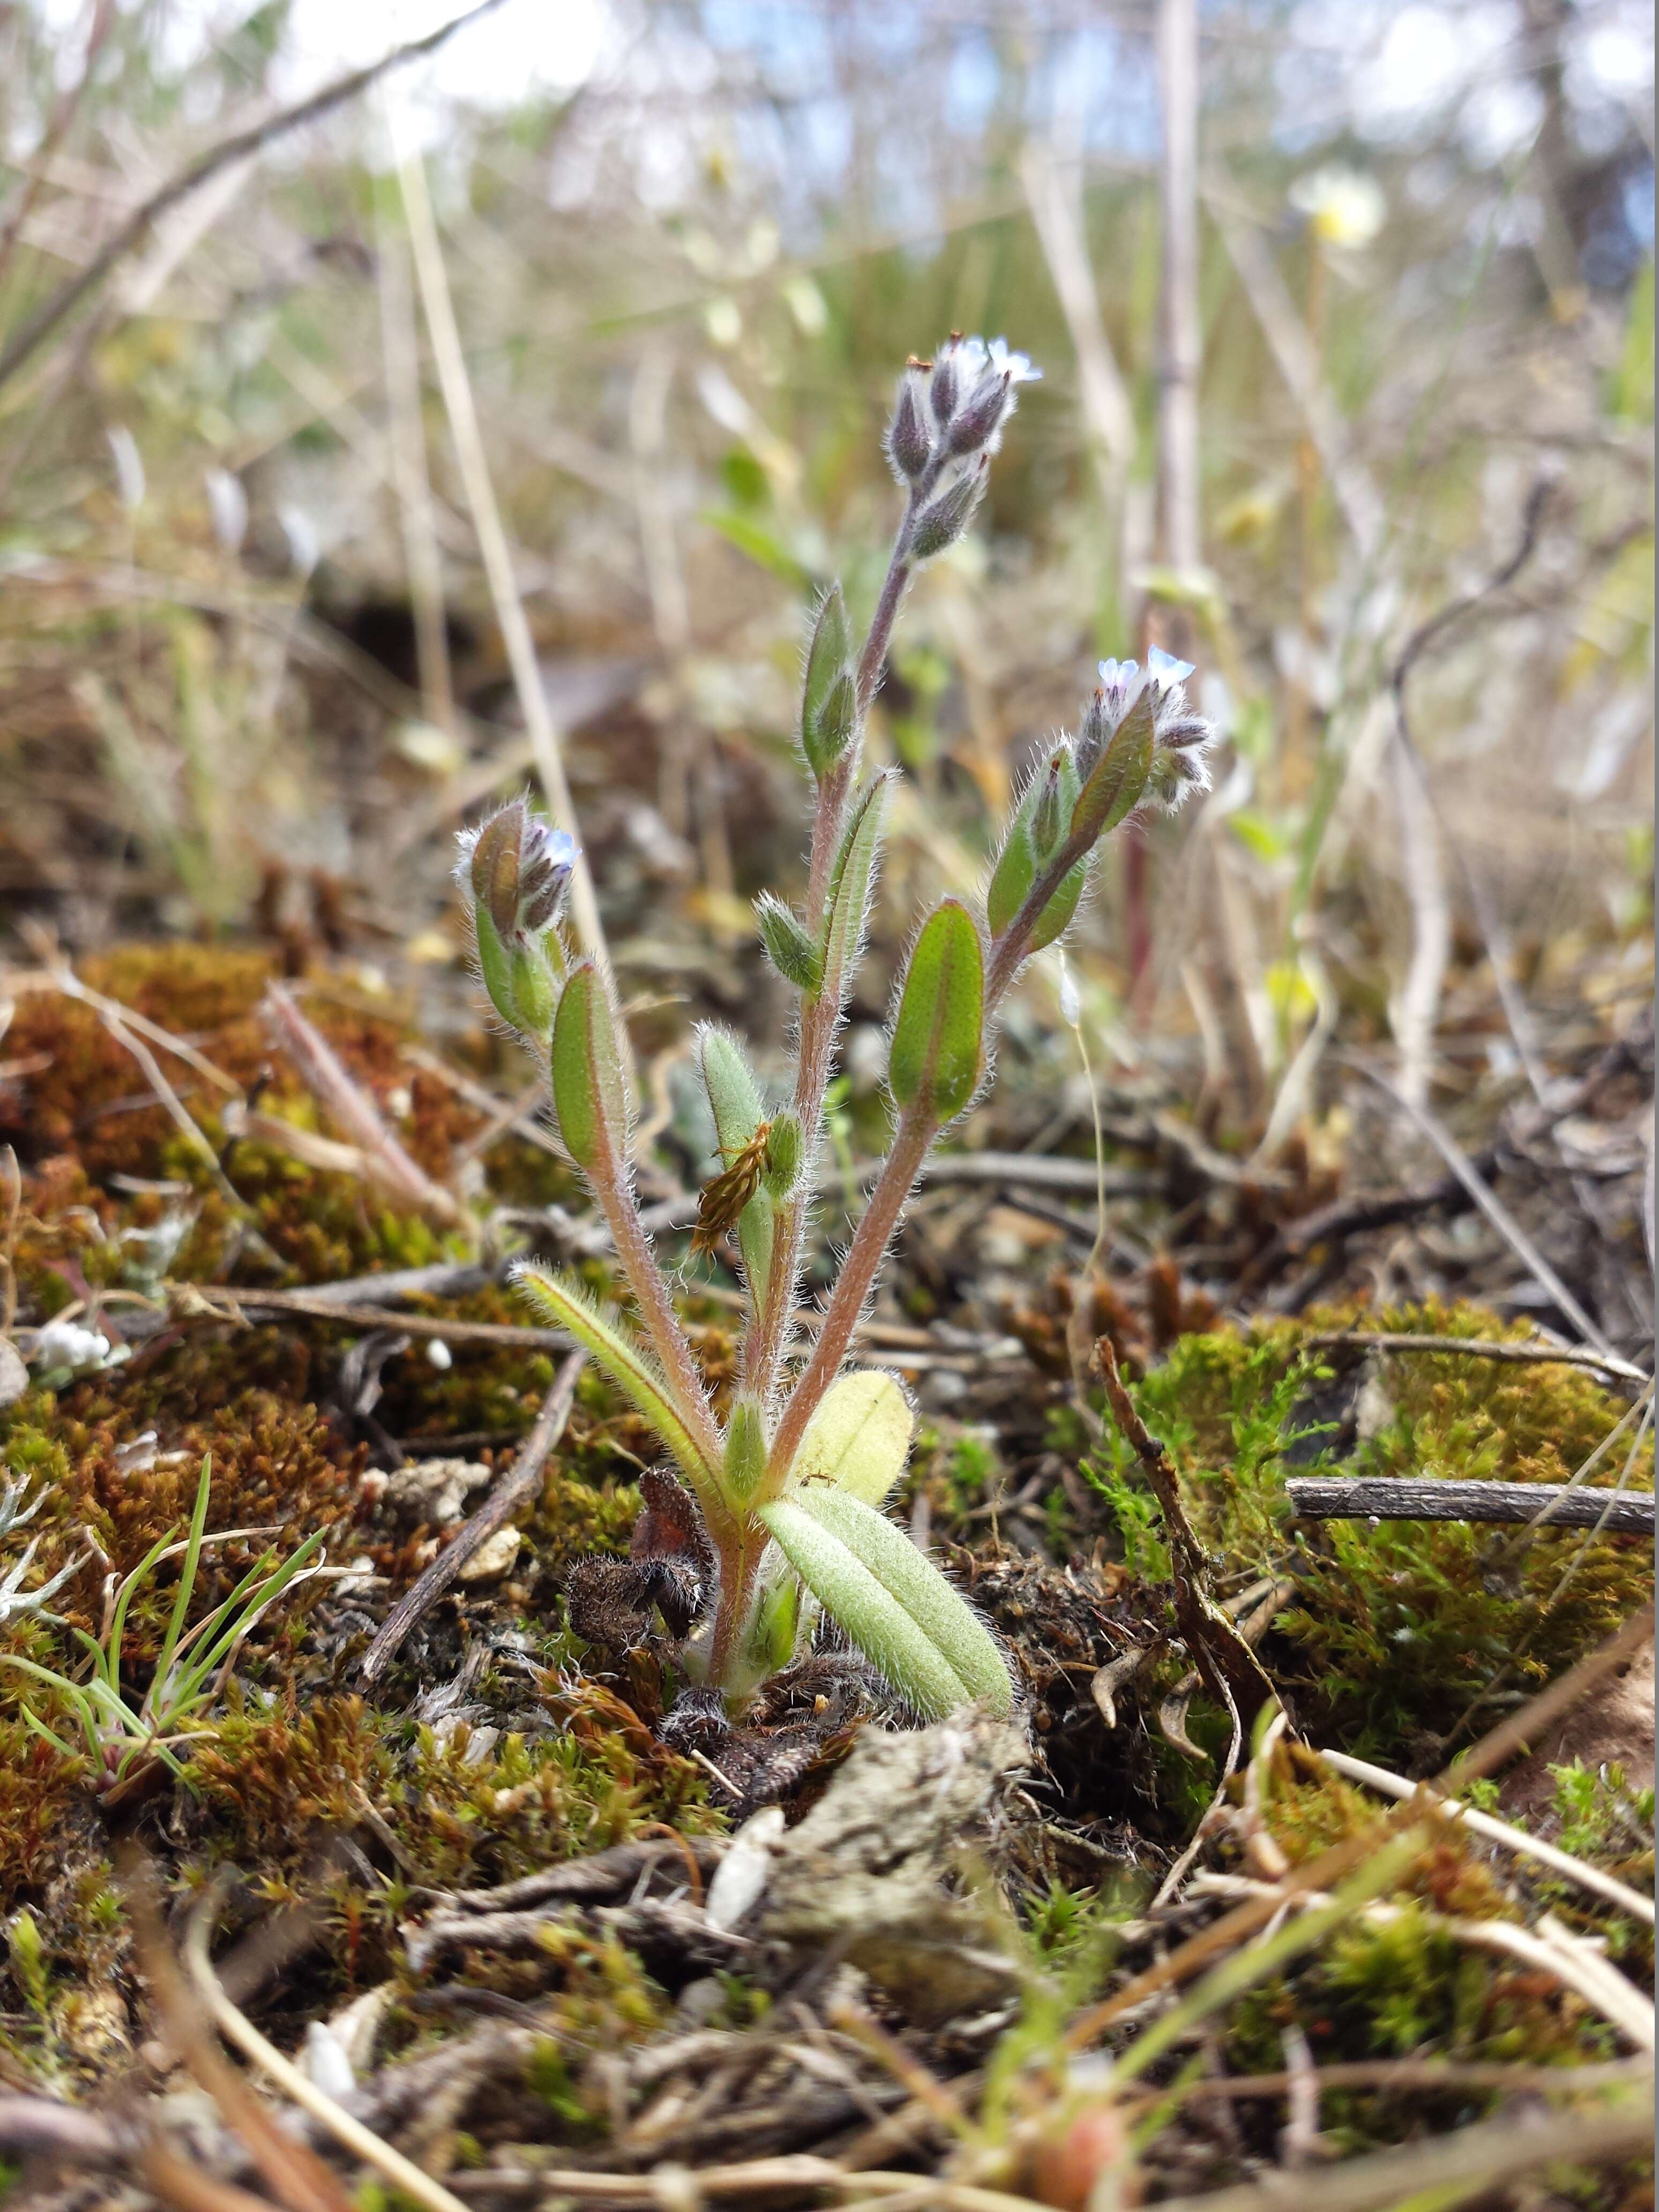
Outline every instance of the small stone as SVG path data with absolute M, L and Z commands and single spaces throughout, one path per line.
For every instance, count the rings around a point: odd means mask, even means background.
M 521 1541 L 521 1533 L 509 1525 L 489 1536 L 460 1570 L 457 1579 L 464 1585 L 477 1586 L 501 1580 L 509 1573 L 516 1559 Z
M 396 1470 L 386 1481 L 385 1502 L 407 1525 L 450 1526 L 465 1517 L 466 1498 L 491 1480 L 491 1471 L 481 1463 L 453 1458 L 423 1460 Z

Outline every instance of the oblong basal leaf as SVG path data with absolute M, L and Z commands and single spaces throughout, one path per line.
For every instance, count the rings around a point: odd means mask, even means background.
M 524 1263 L 512 1272 L 516 1285 L 548 1317 L 570 1332 L 623 1391 L 660 1439 L 701 1498 L 719 1491 L 718 1473 L 699 1454 L 690 1433 L 677 1409 L 666 1382 L 629 1340 L 597 1307 L 584 1291 L 532 1263 Z
M 778 1500 L 761 1510 L 760 1517 L 805 1585 L 858 1648 L 911 1704 L 928 1718 L 939 1719 L 972 1699 L 972 1692 L 948 1660 L 867 1566 L 800 1501 Z
M 1012 1711 L 1013 1685 L 1006 1661 L 988 1627 L 934 1564 L 890 1520 L 844 1490 L 816 1486 L 798 1501 L 823 1532 L 837 1540 L 878 1581 L 967 1687 L 969 1693 L 1002 1717 Z
M 878 1370 L 865 1370 L 843 1376 L 826 1393 L 807 1425 L 790 1474 L 789 1486 L 793 1491 L 804 1484 L 823 1482 L 840 1489 L 874 1507 L 885 1498 L 903 1471 L 914 1430 L 915 1414 L 902 1389 L 893 1376 Z

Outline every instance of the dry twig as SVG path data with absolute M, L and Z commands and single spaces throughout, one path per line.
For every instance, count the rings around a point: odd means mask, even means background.
M 587 1354 L 578 1349 L 565 1360 L 511 1469 L 496 1483 L 486 1501 L 474 1512 L 388 1615 L 360 1664 L 361 1679 L 371 1686 L 382 1675 L 406 1638 L 451 1587 L 466 1563 L 532 1494 L 539 1483 L 543 1468 L 562 1434 Z

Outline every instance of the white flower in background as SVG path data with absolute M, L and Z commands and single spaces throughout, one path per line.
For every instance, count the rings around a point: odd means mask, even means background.
M 109 427 L 106 434 L 114 465 L 119 498 L 131 514 L 137 512 L 143 504 L 147 489 L 146 474 L 137 442 L 131 432 L 123 424 Z
M 206 471 L 205 486 L 214 536 L 222 550 L 231 555 L 239 551 L 245 538 L 249 519 L 249 502 L 240 479 L 229 471 L 216 467 Z
M 1034 366 L 1029 356 L 1022 352 L 1012 351 L 1004 337 L 999 337 L 990 341 L 984 349 L 991 371 L 997 375 L 1007 377 L 1013 385 L 1042 380 L 1043 374 L 1041 368 Z M 969 341 L 969 345 L 979 345 L 981 342 L 976 339 Z
M 1308 219 L 1310 228 L 1324 244 L 1356 250 L 1370 243 L 1381 231 L 1388 208 L 1382 189 L 1370 174 L 1337 165 L 1327 165 L 1304 174 L 1292 184 L 1288 195 L 1291 204 Z
M 129 1357 L 130 1346 L 112 1347 L 110 1341 L 100 1331 L 88 1328 L 72 1321 L 51 1321 L 36 1332 L 31 1363 L 47 1374 L 65 1373 L 70 1376 L 94 1371 Z

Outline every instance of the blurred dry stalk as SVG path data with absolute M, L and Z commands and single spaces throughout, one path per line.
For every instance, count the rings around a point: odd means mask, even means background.
M 574 91 L 449 112 L 432 171 L 434 228 L 410 204 L 432 349 L 415 328 L 374 117 L 346 106 L 298 132 L 282 55 L 237 33 L 185 84 L 152 4 L 88 9 L 64 76 L 44 15 L 13 9 L 0 29 L 8 173 L 0 214 L 0 902 L 47 916 L 72 948 L 131 930 L 246 925 L 260 881 L 336 883 L 352 940 L 454 1022 L 466 987 L 442 933 L 444 830 L 533 759 L 554 809 L 580 820 L 629 989 L 687 988 L 733 956 L 690 952 L 792 846 L 787 679 L 805 600 L 868 528 L 884 490 L 866 461 L 889 360 L 952 325 L 1015 334 L 1048 369 L 990 515 L 994 588 L 968 637 L 949 564 L 921 592 L 879 717 L 921 799 L 899 818 L 898 885 L 971 880 L 997 800 L 1099 653 L 1134 651 L 1142 616 L 1224 677 L 1236 763 L 1200 820 L 1146 854 L 1145 993 L 1121 884 L 1085 920 L 1073 961 L 1122 1051 L 1147 1058 L 1273 1157 L 1340 1099 L 1326 1045 L 1390 1031 L 1407 1095 L 1468 1096 L 1531 1063 L 1524 999 L 1571 1007 L 1593 965 L 1604 994 L 1640 996 L 1646 854 L 1635 817 L 1646 757 L 1651 349 L 1634 206 L 1648 155 L 1623 93 L 1584 58 L 1612 0 L 1521 11 L 1514 40 L 1407 109 L 1389 8 L 1332 36 L 1310 9 L 1024 0 L 986 26 L 945 0 L 891 15 L 863 1 L 715 24 L 695 0 L 617 0 L 594 67 Z M 1555 486 L 1530 558 L 1413 677 L 1413 765 L 1389 726 L 1387 674 L 1421 623 L 1500 568 L 1540 467 Z M 216 540 L 202 496 L 209 466 L 236 477 L 251 512 L 240 544 Z M 1376 237 L 1340 234 L 1341 173 L 1361 170 L 1382 197 Z M 128 431 L 148 480 L 137 505 L 113 496 L 106 430 Z M 1498 144 L 1479 122 L 1494 82 L 1540 120 Z M 1487 953 L 1505 975 L 1509 1040 L 1489 1035 Z M 1042 1011 L 1010 1046 L 1060 1064 Z M 1160 520 L 1155 566 L 1134 516 L 1153 478 Z M 1330 221 L 1289 188 L 1331 168 Z

